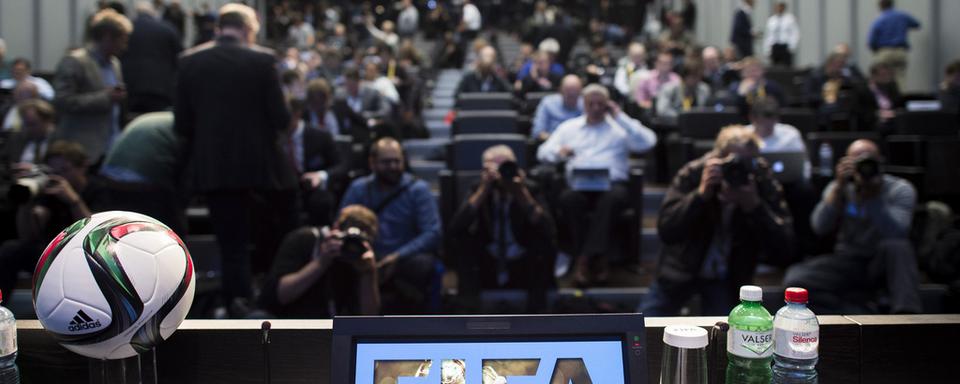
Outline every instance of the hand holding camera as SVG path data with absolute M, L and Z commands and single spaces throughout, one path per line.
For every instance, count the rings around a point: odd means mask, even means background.
M 81 199 L 78 193 L 73 188 L 65 178 L 55 174 L 48 174 L 49 179 L 43 190 L 43 193 L 57 198 L 64 203 L 71 205 L 79 203 Z
M 707 199 L 710 199 L 714 197 L 720 187 L 723 180 L 722 164 L 725 162 L 721 159 L 713 157 L 708 159 L 701 176 L 701 179 L 698 191 L 701 196 Z
M 375 268 L 375 257 L 370 244 L 369 236 L 360 229 L 356 227 L 349 227 L 344 230 L 334 229 L 323 227 L 321 231 L 322 240 L 314 254 L 314 257 L 326 264 L 336 261 L 340 261 L 349 263 L 359 270 L 364 271 Z

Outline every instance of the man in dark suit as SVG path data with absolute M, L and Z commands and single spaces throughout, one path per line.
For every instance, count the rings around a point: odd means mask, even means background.
M 142 2 L 137 5 L 137 16 L 133 22 L 134 29 L 131 35 L 128 49 L 121 58 L 123 72 L 129 95 L 128 109 L 135 113 L 144 113 L 164 110 L 172 106 L 177 65 L 177 57 L 183 48 L 176 30 L 168 24 L 158 19 L 153 7 L 150 3 Z
M 737 52 L 738 58 L 753 56 L 753 39 L 754 37 L 752 25 L 751 15 L 753 8 L 754 0 L 742 0 L 734 16 L 730 39 L 730 43 L 736 48 Z
M 497 74 L 495 70 L 495 57 L 482 57 L 478 59 L 474 70 L 466 73 L 461 79 L 456 91 L 455 96 L 457 99 L 461 93 L 491 92 L 512 92 L 512 88 L 508 82 Z
M 223 294 L 232 316 L 243 316 L 252 285 L 249 244 L 255 241 L 258 254 L 272 256 L 282 235 L 295 227 L 297 178 L 293 160 L 285 154 L 282 146 L 290 117 L 285 107 L 279 79 L 275 69 L 275 56 L 253 43 L 259 27 L 254 10 L 241 4 L 232 3 L 221 7 L 218 22 L 218 36 L 214 41 L 191 49 L 181 58 L 175 109 L 175 132 L 186 141 L 184 148 L 188 163 L 188 185 L 206 198 L 214 231 L 220 247 L 223 269 Z
M 6 162 L 10 163 L 15 171 L 28 170 L 34 165 L 42 163 L 45 154 L 49 143 L 49 138 L 54 128 L 55 114 L 54 108 L 48 103 L 40 99 L 31 99 L 17 103 L 16 107 L 22 123 L 21 129 L 10 136 L 4 143 L 0 154 Z
M 370 130 L 383 125 L 387 122 L 392 114 L 392 107 L 388 100 L 374 89 L 361 83 L 359 69 L 352 66 L 345 69 L 344 74 L 344 86 L 336 91 L 333 104 L 333 110 L 336 115 L 341 134 L 351 135 L 356 140 L 364 142 L 370 141 L 369 134 Z
M 348 162 L 341 158 L 332 135 L 303 119 L 291 119 L 288 134 L 288 142 L 285 147 L 294 159 L 300 180 L 300 187 L 307 216 L 308 225 L 321 226 L 331 225 L 336 208 L 336 196 L 344 190 L 347 179 Z M 291 116 L 302 116 L 307 108 L 303 100 L 295 99 L 288 102 Z

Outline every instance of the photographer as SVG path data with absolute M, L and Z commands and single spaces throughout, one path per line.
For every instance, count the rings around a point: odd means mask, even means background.
M 868 140 L 857 140 L 848 147 L 846 156 L 840 159 L 836 167 L 836 178 L 828 185 L 811 217 L 812 228 L 820 236 L 835 235 L 837 239 L 833 255 L 816 257 L 789 269 L 784 279 L 785 286 L 803 286 L 811 292 L 811 304 L 820 313 L 839 313 L 850 309 L 849 305 L 863 302 L 865 296 L 872 300 L 882 287 L 889 291 L 891 311 L 895 313 L 919 313 L 921 309 L 918 270 L 913 248 L 908 238 L 916 199 L 916 191 L 908 181 L 880 172 L 881 156 L 876 144 Z
M 503 144 L 487 148 L 482 155 L 483 167 L 480 183 L 456 213 L 450 223 L 449 232 L 459 263 L 458 278 L 461 295 L 472 300 L 477 299 L 481 289 L 524 289 L 528 291 L 528 308 L 535 312 L 546 300 L 546 291 L 552 285 L 555 230 L 553 222 L 542 203 L 536 199 L 535 186 L 527 180 L 523 170 L 518 168 L 515 155 L 511 149 Z
M 95 206 L 103 197 L 103 189 L 87 177 L 87 158 L 83 147 L 78 144 L 59 141 L 53 143 L 46 152 L 45 163 L 51 173 L 39 172 L 31 175 L 38 188 L 28 201 L 20 205 L 17 211 L 16 223 L 18 238 L 14 240 L 9 240 L 0 247 L 0 289 L 4 292 L 12 292 L 19 271 L 32 271 L 44 247 L 65 228 L 82 218 L 92 216 L 90 206 Z
M 777 262 L 790 252 L 793 236 L 791 218 L 779 184 L 774 180 L 768 167 L 758 156 L 761 141 L 754 133 L 740 126 L 727 126 L 718 134 L 713 151 L 685 165 L 671 183 L 658 216 L 658 233 L 664 245 L 655 282 L 639 308 L 647 316 L 675 316 L 690 297 L 700 294 L 703 315 L 723 315 L 735 305 L 738 287 L 752 282 L 754 271 L 762 257 L 766 263 Z
M 377 236 L 378 222 L 373 212 L 363 206 L 351 205 L 342 209 L 333 229 L 312 227 L 303 227 L 287 235 L 280 246 L 272 268 L 263 287 L 260 299 L 263 307 L 281 318 L 331 318 L 336 315 L 374 315 L 380 312 L 380 297 L 375 256 L 370 244 Z

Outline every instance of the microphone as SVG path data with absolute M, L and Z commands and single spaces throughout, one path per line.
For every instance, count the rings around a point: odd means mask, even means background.
M 269 332 L 271 328 L 271 325 L 270 321 L 263 321 L 261 325 L 262 336 L 261 343 L 263 347 L 264 369 L 264 384 L 271 384 L 270 356 L 269 351 L 269 347 L 270 341 Z

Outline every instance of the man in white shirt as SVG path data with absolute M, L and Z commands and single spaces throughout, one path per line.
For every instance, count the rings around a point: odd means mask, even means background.
M 402 37 L 412 37 L 417 32 L 419 24 L 419 14 L 416 6 L 413 5 L 412 0 L 402 0 L 401 10 L 398 16 L 397 23 L 397 33 Z
M 609 100 L 609 93 L 604 86 L 592 84 L 584 88 L 582 93 L 585 115 L 563 122 L 538 150 L 537 156 L 540 161 L 547 163 L 565 163 L 567 181 L 572 185 L 574 169 L 609 169 L 609 189 L 604 191 L 581 191 L 570 189 L 562 193 L 559 199 L 560 219 L 572 241 L 574 254 L 578 256 L 575 278 L 578 284 L 587 285 L 592 278 L 602 282 L 606 277 L 605 257 L 609 247 L 614 217 L 629 203 L 627 184 L 629 152 L 643 152 L 652 148 L 657 140 L 655 133 L 636 120 L 623 113 L 617 105 Z M 594 269 L 594 276 L 589 276 L 591 258 L 598 262 Z
M 12 62 L 11 69 L 12 78 L 0 80 L 0 89 L 6 89 L 13 90 L 21 82 L 26 81 L 32 83 L 36 86 L 39 96 L 47 101 L 52 101 L 55 93 L 51 84 L 42 78 L 31 76 L 31 64 L 27 59 L 21 58 L 17 58 Z
M 614 87 L 623 95 L 632 99 L 633 95 L 632 91 L 635 87 L 637 80 L 642 78 L 648 75 L 650 71 L 647 67 L 646 60 L 646 52 L 644 46 L 638 42 L 632 42 L 628 47 L 627 52 L 627 56 L 621 59 L 614 77 Z
M 804 140 L 798 129 L 791 125 L 785 124 L 779 122 L 779 107 L 776 101 L 772 99 L 764 99 L 756 102 L 751 109 L 750 116 L 751 125 L 746 128 L 753 131 L 764 141 L 761 153 L 806 152 Z
M 796 51 L 800 38 L 800 31 L 795 18 L 792 14 L 786 12 L 787 7 L 785 2 L 778 2 L 775 8 L 775 13 L 768 18 L 767 22 L 764 43 L 764 53 L 771 58 L 771 65 L 778 66 L 792 67 L 793 61 L 793 56 Z
M 472 41 L 479 33 L 482 26 L 482 18 L 479 9 L 473 4 L 471 0 L 464 0 L 463 3 L 461 24 L 460 28 L 464 43 L 466 42 Z

